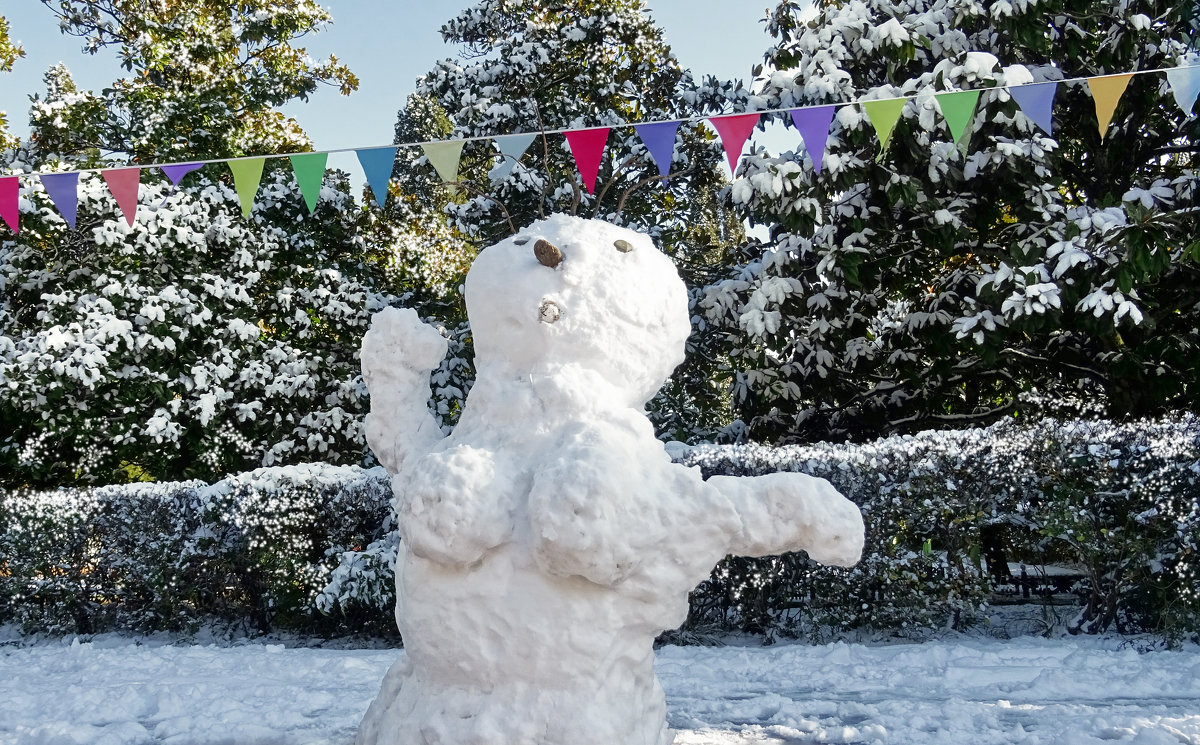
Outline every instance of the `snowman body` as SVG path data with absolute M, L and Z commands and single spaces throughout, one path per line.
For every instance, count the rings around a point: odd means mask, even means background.
M 668 745 L 664 695 L 653 670 L 653 639 L 686 618 L 689 593 L 726 554 L 763 555 L 801 549 L 829 563 L 852 564 L 862 550 L 862 521 L 857 509 L 822 480 L 796 474 L 702 480 L 699 471 L 672 464 L 644 414 L 644 406 L 680 361 L 690 327 L 685 290 L 671 262 L 645 236 L 601 222 L 555 215 L 480 253 L 468 275 L 465 294 L 475 342 L 477 378 L 454 433 L 443 439 L 427 411 L 428 375 L 444 354 L 445 342 L 410 311 L 387 310 L 377 316 L 363 345 L 363 369 L 373 401 L 366 428 L 371 447 L 391 473 L 402 542 L 396 564 L 397 618 L 407 653 L 389 672 L 359 731 L 361 745 Z

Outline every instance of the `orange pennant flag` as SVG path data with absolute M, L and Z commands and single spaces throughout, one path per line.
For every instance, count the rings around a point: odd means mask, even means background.
M 1087 82 L 1094 99 L 1101 139 L 1105 138 L 1110 123 L 1119 101 L 1134 74 L 1129 72 L 1124 74 L 1101 76 L 1089 78 Z

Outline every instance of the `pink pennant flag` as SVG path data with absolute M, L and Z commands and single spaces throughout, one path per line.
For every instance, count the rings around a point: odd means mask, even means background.
M 564 133 L 570 147 L 571 151 L 589 194 L 594 194 L 595 183 L 610 130 L 609 128 L 593 128 L 580 130 L 568 131 Z
M 710 123 L 717 129 L 727 156 L 732 174 L 736 174 L 737 163 L 740 158 L 746 141 L 759 121 L 760 113 L 743 114 L 709 118 Z
M 128 225 L 132 227 L 135 219 L 138 205 L 138 192 L 140 180 L 140 168 L 128 168 L 103 170 L 101 173 L 124 216 Z
M 19 233 L 19 180 L 16 176 L 6 178 L 0 178 L 0 215 L 14 233 Z

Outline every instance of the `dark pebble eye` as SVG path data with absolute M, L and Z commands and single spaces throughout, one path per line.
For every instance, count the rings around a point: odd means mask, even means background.
M 627 253 L 633 251 L 633 246 L 629 242 L 622 239 L 617 239 L 614 243 L 615 248 L 619 251 L 623 253 Z
M 522 246 L 528 243 L 530 239 L 528 236 L 519 236 L 514 239 L 514 244 L 518 246 Z

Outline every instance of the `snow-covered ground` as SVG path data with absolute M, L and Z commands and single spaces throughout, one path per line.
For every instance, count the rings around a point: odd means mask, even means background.
M 677 745 L 795 745 L 815 743 L 861 743 L 974 745 L 1022 743 L 1174 745 L 1200 742 L 1200 648 L 1140 653 L 1118 639 L 961 638 L 912 644 L 870 645 L 851 644 L 700 647 L 664 647 L 658 651 L 657 669 L 666 690 L 670 722 L 678 730 Z M 181 645 L 103 636 L 94 641 L 0 646 L 0 745 L 137 745 L 141 743 L 257 745 L 348 744 L 388 665 L 402 652 L 390 650 L 294 648 L 279 644 Z

